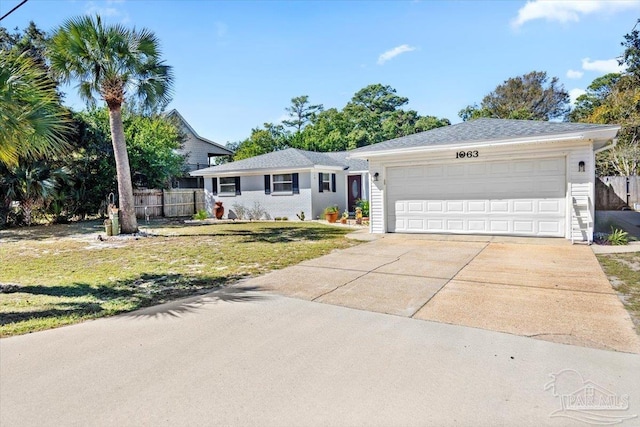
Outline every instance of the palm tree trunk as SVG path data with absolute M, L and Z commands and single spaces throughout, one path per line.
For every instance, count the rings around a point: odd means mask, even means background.
M 131 174 L 122 121 L 121 106 L 114 107 L 110 106 L 109 111 L 110 126 L 116 166 L 118 186 L 121 230 L 123 234 L 131 234 L 138 232 L 137 218 L 136 220 Z

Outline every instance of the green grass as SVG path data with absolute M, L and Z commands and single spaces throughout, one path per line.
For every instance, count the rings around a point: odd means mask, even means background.
M 623 253 L 599 255 L 597 257 L 605 273 L 608 277 L 613 286 L 622 297 L 625 306 L 629 312 L 636 326 L 636 330 L 640 335 L 640 252 Z
M 152 236 L 137 239 L 117 237 L 104 241 L 97 240 L 97 234 L 104 231 L 99 222 L 0 231 L 0 284 L 18 284 L 18 289 L 8 293 L 0 293 L 0 337 L 41 330 L 124 312 L 204 292 L 236 282 L 240 279 L 259 275 L 329 253 L 332 249 L 348 247 L 357 243 L 343 237 L 350 230 L 313 223 L 254 223 L 193 226 L 159 223 L 142 228 Z

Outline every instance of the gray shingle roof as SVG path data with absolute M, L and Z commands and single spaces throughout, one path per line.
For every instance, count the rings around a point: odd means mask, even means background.
M 607 125 L 576 123 L 536 121 L 530 120 L 520 120 L 482 118 L 464 122 L 390 140 L 353 150 L 352 153 L 367 153 L 408 148 L 444 145 L 483 141 L 530 137 L 540 137 L 548 135 L 559 135 L 594 130 L 615 128 L 615 125 Z
M 241 160 L 199 170 L 191 173 L 191 175 L 199 176 L 206 175 L 215 175 L 216 173 L 247 172 L 254 170 L 285 169 L 298 169 L 311 168 L 315 166 L 336 167 L 353 170 L 367 170 L 367 161 L 358 159 L 347 159 L 348 151 L 339 152 L 325 153 L 308 151 L 292 148 L 269 153 Z

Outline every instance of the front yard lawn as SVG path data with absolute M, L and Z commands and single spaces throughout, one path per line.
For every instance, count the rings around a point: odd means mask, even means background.
M 186 226 L 161 222 L 142 228 L 150 237 L 135 238 L 119 236 L 102 241 L 97 236 L 104 231 L 100 222 L 86 222 L 75 224 L 0 231 L 0 337 L 36 331 L 129 311 L 179 298 L 206 292 L 218 287 L 232 284 L 243 278 L 259 275 L 329 253 L 334 249 L 344 248 L 357 243 L 343 236 L 352 230 L 313 223 L 238 223 L 202 226 Z
M 640 252 L 633 252 L 629 253 L 621 253 L 596 255 L 605 273 L 608 277 L 612 285 L 620 295 L 626 308 L 629 312 L 636 327 L 636 331 L 640 334 Z

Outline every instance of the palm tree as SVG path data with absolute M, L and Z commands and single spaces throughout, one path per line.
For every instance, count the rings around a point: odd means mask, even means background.
M 25 52 L 21 55 L 11 52 L 0 50 L 0 163 L 10 168 L 18 166 L 19 160 L 31 160 L 61 153 L 68 147 L 65 136 L 71 129 L 70 115 L 61 107 L 54 80 L 48 77 L 46 70 L 37 64 Z
M 106 102 L 109 112 L 111 136 L 116 164 L 122 229 L 122 233 L 136 233 L 138 228 L 136 219 L 131 174 L 122 121 L 121 109 L 126 96 L 135 97 L 142 106 L 150 110 L 159 106 L 163 107 L 170 101 L 172 86 L 172 70 L 160 60 L 159 41 L 151 31 L 144 29 L 138 31 L 128 29 L 120 25 L 105 25 L 99 16 L 94 17 L 84 16 L 67 20 L 55 33 L 51 40 L 49 54 L 52 71 L 65 83 L 75 80 L 79 81 L 78 87 L 80 96 L 86 100 L 89 105 L 95 105 L 96 95 Z

